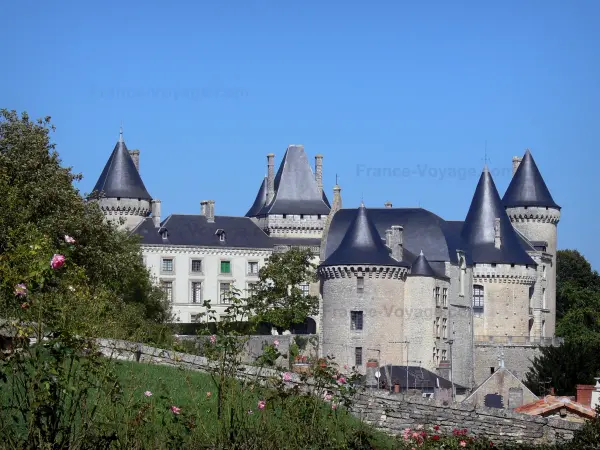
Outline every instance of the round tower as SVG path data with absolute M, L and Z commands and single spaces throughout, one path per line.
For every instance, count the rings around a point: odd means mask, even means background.
M 401 260 L 402 250 L 394 252 L 394 244 L 401 250 L 401 240 L 400 229 L 396 233 L 396 243 L 392 242 L 392 252 L 384 244 L 373 223 L 369 218 L 365 207 L 362 204 L 339 246 L 319 267 L 319 272 L 323 302 L 322 319 L 322 354 L 334 356 L 336 361 L 340 366 L 347 365 L 365 374 L 368 360 L 373 358 L 380 364 L 384 361 L 400 364 L 403 360 L 403 346 L 398 342 L 403 332 L 402 318 L 404 299 L 404 286 L 409 265 Z
M 121 229 L 131 229 L 138 225 L 142 220 L 150 215 L 152 198 L 146 189 L 139 173 L 139 150 L 128 151 L 123 138 L 123 133 L 121 128 L 119 139 L 93 190 L 94 196 L 99 196 L 98 202 L 107 220 L 116 223 Z
M 561 208 L 555 203 L 528 148 L 515 172 L 503 199 L 503 204 L 514 227 L 527 238 L 539 253 L 535 259 L 538 264 L 538 273 L 537 280 L 533 295 L 532 307 L 535 311 L 535 329 L 533 333 L 543 338 L 553 337 L 555 333 L 556 299 L 556 263 L 557 241 L 557 225 L 560 219 Z

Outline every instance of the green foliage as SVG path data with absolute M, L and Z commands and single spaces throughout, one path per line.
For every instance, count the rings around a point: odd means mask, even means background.
M 313 256 L 310 250 L 291 249 L 283 253 L 273 253 L 268 260 L 268 264 L 261 268 L 255 292 L 248 300 L 248 304 L 253 314 L 253 320 L 260 322 L 268 322 L 278 327 L 289 329 L 291 325 L 301 323 L 309 316 L 318 313 L 319 297 L 312 295 L 304 295 L 299 285 L 316 281 L 316 266 L 311 261 Z
M 39 302 L 53 303 L 52 315 L 44 317 L 46 325 L 69 322 L 69 330 L 83 333 L 87 336 L 108 335 L 116 337 L 139 337 L 142 330 L 147 339 L 162 340 L 167 332 L 159 326 L 168 319 L 169 312 L 162 293 L 154 287 L 142 260 L 138 241 L 105 222 L 97 203 L 85 201 L 73 184 L 81 179 L 81 175 L 72 173 L 71 169 L 62 167 L 54 144 L 50 142 L 50 133 L 54 130 L 49 117 L 33 122 L 25 113 L 20 116 L 14 111 L 0 110 L 0 304 L 4 317 L 17 317 L 23 299 L 13 293 L 17 284 L 24 283 L 29 291 L 37 293 Z M 59 272 L 48 271 L 50 260 L 54 253 L 64 254 L 69 249 L 68 262 Z M 66 237 L 74 239 L 74 243 L 68 243 Z
M 566 341 L 563 345 L 556 347 L 543 347 L 539 349 L 540 355 L 535 357 L 532 363 L 532 367 L 526 375 L 526 386 L 539 396 L 548 395 L 548 387 L 554 387 L 557 395 L 575 395 L 577 384 L 594 384 L 594 377 L 600 373 L 600 361 L 597 356 L 600 352 L 600 345 L 596 342 Z

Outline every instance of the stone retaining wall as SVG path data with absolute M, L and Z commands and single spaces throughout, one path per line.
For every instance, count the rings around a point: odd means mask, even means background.
M 562 442 L 572 439 L 574 431 L 580 428 L 581 424 L 554 418 L 545 418 L 520 414 L 509 410 L 479 407 L 461 403 L 445 404 L 434 399 L 425 399 L 387 393 L 380 391 L 366 391 L 357 395 L 352 411 L 357 417 L 381 430 L 393 434 L 400 434 L 407 427 L 413 428 L 423 424 L 426 428 L 436 425 L 440 425 L 442 433 L 450 433 L 455 428 L 467 428 L 470 434 L 485 435 L 495 442 L 519 442 L 536 444 Z M 118 359 L 181 367 L 192 370 L 209 371 L 212 367 L 212 363 L 204 357 L 197 356 L 160 349 L 140 344 L 123 341 L 100 339 L 98 343 L 101 351 L 106 356 Z M 241 365 L 238 371 L 238 378 L 263 382 L 272 377 L 281 378 L 281 372 L 277 370 L 246 365 Z M 301 382 L 299 374 L 292 374 L 292 383 L 297 384 Z M 313 384 L 309 380 L 308 384 L 303 384 L 303 390 L 309 390 Z

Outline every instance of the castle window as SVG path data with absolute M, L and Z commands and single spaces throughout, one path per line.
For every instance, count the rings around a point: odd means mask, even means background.
M 442 298 L 443 306 L 446 307 L 448 306 L 448 290 L 447 288 L 443 288 L 442 294 Z
M 542 307 L 543 309 L 547 309 L 547 303 L 546 290 L 544 287 L 542 290 Z
M 191 303 L 201 303 L 202 301 L 202 283 L 200 282 L 192 282 L 191 285 Z
M 287 215 L 288 214 L 283 214 L 282 217 L 284 219 L 286 219 Z
M 473 309 L 474 313 L 479 314 L 483 313 L 484 305 L 484 289 L 482 285 L 473 285 Z
M 161 268 L 163 273 L 170 273 L 174 272 L 174 262 L 172 258 L 163 258 L 162 261 Z
M 442 337 L 445 339 L 447 339 L 447 320 L 445 317 L 442 322 Z
M 220 290 L 219 299 L 221 304 L 227 304 L 231 303 L 231 283 L 220 283 Z
M 435 323 L 435 337 L 438 338 L 440 337 L 440 319 L 441 318 L 437 317 Z
M 259 269 L 259 263 L 255 261 L 251 261 L 249 262 L 248 263 L 248 275 L 258 275 Z
M 321 214 L 318 214 L 317 217 L 320 221 L 321 218 Z
M 542 328 L 541 332 L 543 338 L 544 337 L 546 336 L 546 323 L 544 319 L 542 322 Z
M 447 359 L 447 355 L 446 357 L 447 352 L 446 350 L 442 350 L 442 361 L 446 361 Z
M 364 330 L 363 329 L 363 311 L 351 311 L 351 330 L 356 331 Z
M 190 317 L 190 321 L 191 323 L 195 323 L 199 322 L 199 320 L 201 316 L 200 314 L 191 314 Z
M 223 274 L 230 274 L 231 272 L 231 262 L 229 261 L 221 261 L 220 264 L 220 273 Z
M 364 349 L 361 347 L 355 347 L 355 365 L 357 366 L 361 366 L 362 364 L 363 354 L 362 350 Z
M 358 276 L 357 279 L 357 292 L 359 293 L 363 293 L 364 291 L 364 277 L 360 276 Z
M 299 286 L 303 297 L 307 297 L 309 294 L 309 284 L 305 283 Z
M 435 289 L 435 301 L 437 306 L 441 305 L 440 304 L 440 289 L 441 288 L 437 287 Z
M 249 297 L 250 297 L 256 294 L 257 290 L 257 287 L 258 283 L 248 283 L 247 286 L 247 293 Z
M 304 219 L 304 214 L 301 214 L 300 217 L 300 219 Z
M 542 267 L 542 278 L 545 279 L 546 279 L 546 267 L 544 264 Z
M 161 284 L 161 288 L 166 295 L 167 299 L 168 302 L 172 302 L 173 298 L 173 282 L 171 281 L 162 281 Z
M 202 273 L 202 260 L 192 260 L 191 263 L 191 271 L 194 273 Z

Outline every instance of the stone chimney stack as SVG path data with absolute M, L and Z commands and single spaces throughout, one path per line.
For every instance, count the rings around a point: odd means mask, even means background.
M 323 156 L 324 155 L 319 154 L 315 156 L 315 177 L 319 191 L 322 195 L 323 189 L 322 172 Z
M 331 211 L 337 211 L 341 209 L 342 209 L 342 205 L 341 188 L 340 186 L 336 184 L 333 189 L 334 193 L 333 198 L 332 208 Z
M 392 229 L 387 229 L 385 232 L 385 242 L 387 247 L 391 249 L 392 247 L 392 233 L 393 233 Z
M 403 227 L 398 225 L 393 225 L 391 228 L 392 233 L 391 234 L 391 243 L 392 257 L 398 261 L 401 261 L 403 257 Z
M 207 222 L 213 223 L 215 218 L 214 211 L 214 207 L 215 201 L 213 200 L 205 200 L 201 201 L 201 215 L 206 217 L 207 218 Z
M 514 156 L 512 159 L 512 175 L 514 176 L 522 160 L 522 157 Z
M 273 153 L 269 153 L 267 156 L 268 171 L 267 174 L 267 192 L 266 205 L 270 204 L 274 197 L 274 180 L 275 176 L 274 171 L 274 159 L 275 155 Z
M 153 199 L 151 203 L 151 212 L 153 223 L 156 228 L 160 227 L 161 219 L 161 201 L 157 199 Z
M 392 202 L 388 202 L 390 201 L 386 202 L 385 201 L 384 207 L 387 208 L 391 208 L 393 207 Z
M 501 247 L 501 231 L 500 218 L 495 218 L 494 225 L 494 242 L 495 248 L 500 249 Z
M 131 157 L 138 172 L 138 174 L 140 170 L 139 165 L 140 154 L 140 150 L 134 149 L 136 150 L 130 150 L 129 153 Z

